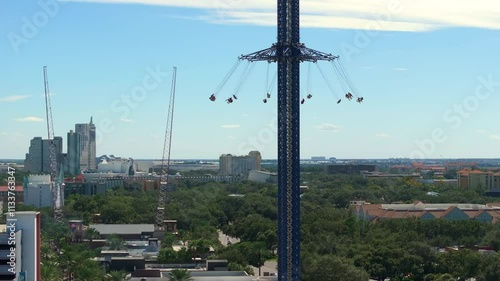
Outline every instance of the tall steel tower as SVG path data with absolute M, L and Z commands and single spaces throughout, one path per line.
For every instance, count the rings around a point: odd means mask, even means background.
M 278 281 L 300 281 L 300 150 L 300 118 L 299 110 L 300 102 L 300 63 L 305 61 L 314 62 L 320 60 L 333 61 L 339 57 L 307 48 L 300 42 L 299 13 L 299 0 L 278 0 L 278 10 L 277 22 L 278 32 L 277 37 L 278 41 L 269 48 L 251 54 L 240 56 L 240 60 L 277 62 L 278 66 L 278 205 Z

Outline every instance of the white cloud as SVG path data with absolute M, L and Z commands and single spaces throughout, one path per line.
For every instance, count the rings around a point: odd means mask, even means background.
M 377 133 L 375 136 L 378 138 L 390 139 L 393 137 L 385 133 Z
M 14 102 L 25 99 L 31 97 L 31 95 L 10 95 L 12 96 L 8 96 L 0 98 L 0 102 Z
M 399 67 L 395 67 L 397 68 L 393 68 L 393 70 L 398 71 L 408 71 L 408 69 L 407 68 Z
M 489 131 L 481 129 L 476 130 L 476 132 L 478 132 L 476 133 L 487 136 L 492 139 L 497 140 L 499 140 L 500 142 L 500 135 L 491 133 Z
M 495 140 L 499 140 L 500 142 L 500 135 L 492 134 L 491 133 L 490 138 L 491 138 Z
M 391 31 L 409 31 L 416 32 L 455 27 L 469 27 L 491 29 L 500 29 L 500 2 L 495 0 L 460 1 L 452 0 L 421 0 L 417 1 L 407 0 L 397 0 L 393 1 L 383 0 L 312 0 L 301 2 L 301 27 L 374 30 Z M 185 0 L 181 1 L 175 0 L 60 0 L 68 2 L 84 2 L 122 4 L 134 4 L 181 7 L 202 9 L 207 12 L 196 17 L 197 19 L 220 24 L 244 24 L 276 26 L 276 2 L 265 0 Z
M 314 127 L 318 130 L 328 131 L 339 132 L 337 131 L 343 127 L 334 124 L 328 123 L 324 123 Z
M 230 124 L 226 125 L 221 125 L 221 128 L 225 128 L 229 129 L 240 128 L 240 125 L 238 124 Z
M 15 121 L 20 122 L 43 122 L 44 120 L 44 119 L 36 117 L 23 117 L 25 118 L 20 118 L 14 119 Z
M 23 134 L 19 132 L 10 132 L 2 131 L 1 133 L 0 131 L 0 135 L 5 136 L 23 136 Z
M 231 136 L 226 136 L 228 139 L 235 140 L 236 138 L 237 137 Z
M 120 121 L 124 122 L 125 123 L 135 123 L 135 121 L 131 119 L 121 118 L 120 117 Z

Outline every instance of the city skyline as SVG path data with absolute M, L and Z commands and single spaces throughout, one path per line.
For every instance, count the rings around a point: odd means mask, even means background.
M 63 137 L 66 151 L 66 133 L 77 123 L 86 122 L 92 115 L 96 125 L 97 155 L 109 154 L 140 159 L 161 159 L 171 68 L 178 66 L 177 97 L 173 128 L 172 159 L 214 159 L 225 153 L 243 155 L 253 150 L 261 151 L 263 159 L 276 159 L 276 104 L 275 95 L 264 105 L 266 65 L 258 63 L 239 94 L 239 99 L 229 106 L 222 100 L 230 96 L 239 77 L 237 72 L 213 104 L 208 99 L 240 54 L 267 47 L 275 38 L 275 2 L 263 1 L 189 1 L 182 4 L 169 1 L 96 1 L 41 1 L 56 4 L 53 16 L 47 11 L 48 23 L 36 27 L 35 35 L 18 45 L 12 43 L 12 34 L 23 35 L 24 17 L 31 22 L 37 13 L 46 11 L 37 3 L 7 1 L 8 13 L 2 16 L 0 51 L 7 54 L 7 68 L 0 70 L 2 76 L 11 78 L 0 86 L 0 106 L 7 117 L 0 130 L 1 158 L 21 159 L 28 151 L 30 139 L 39 135 L 46 139 L 45 108 L 43 102 L 42 66 L 48 66 L 55 134 Z M 407 1 L 374 1 L 372 5 L 349 1 L 303 2 L 301 8 L 303 16 L 302 40 L 310 47 L 339 55 L 364 99 L 364 104 L 344 101 L 337 105 L 337 97 L 343 95 L 340 87 L 332 94 L 317 70 L 312 68 L 312 98 L 301 106 L 301 159 L 321 155 L 340 158 L 389 158 L 393 157 L 456 158 L 499 158 L 500 131 L 491 120 L 500 104 L 500 74 L 496 68 L 500 60 L 495 52 L 500 46 L 500 19 L 494 12 L 500 10 L 497 2 L 461 3 L 420 1 L 420 6 Z M 308 65 L 302 65 L 302 90 L 306 90 Z M 132 100 L 131 95 L 139 86 L 148 89 L 141 97 Z M 332 84 L 338 80 L 326 63 L 322 68 L 330 71 Z M 128 2 L 136 4 L 119 5 L 110 3 Z M 92 21 L 85 16 L 92 12 Z M 449 6 L 454 8 L 441 15 Z M 344 15 L 333 14 L 332 9 Z

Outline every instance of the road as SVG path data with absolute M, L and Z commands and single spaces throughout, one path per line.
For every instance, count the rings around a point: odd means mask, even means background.
M 264 265 L 261 268 L 261 275 L 259 276 L 264 276 L 264 272 L 275 273 L 277 272 L 277 268 L 276 270 L 277 265 L 277 261 L 266 261 Z M 256 276 L 260 275 L 259 274 L 259 268 L 253 267 L 252 267 Z
M 219 238 L 219 240 L 223 246 L 227 246 L 229 241 L 231 244 L 232 242 L 232 244 L 240 242 L 240 239 L 236 238 L 230 237 L 224 234 L 222 231 L 218 230 Z
M 219 238 L 219 240 L 223 246 L 227 246 L 229 241 L 232 244 L 240 242 L 240 239 L 227 236 L 222 231 L 218 230 Z M 276 265 L 277 267 L 277 262 L 275 261 L 266 261 L 264 265 L 261 268 L 261 276 L 263 276 L 264 272 L 275 273 L 277 272 Z M 259 271 L 259 269 L 255 267 L 252 267 L 256 276 L 258 275 Z

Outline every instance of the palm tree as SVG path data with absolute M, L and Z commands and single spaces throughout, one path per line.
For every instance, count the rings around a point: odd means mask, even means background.
M 61 281 L 62 279 L 62 273 L 57 263 L 55 262 L 46 262 L 41 264 L 41 268 L 40 270 L 41 276 L 41 281 Z
M 169 281 L 193 281 L 193 279 L 192 279 L 189 271 L 180 269 L 173 269 L 168 275 Z
M 88 238 L 90 242 L 94 241 L 92 240 L 98 237 L 99 236 L 99 232 L 94 228 L 87 228 L 85 232 L 86 237 Z
M 51 246 L 47 241 L 42 241 L 41 248 L 40 246 L 41 257 L 42 261 L 47 261 L 52 260 L 56 258 L 54 250 Z
M 74 280 L 79 281 L 92 281 L 103 280 L 105 274 L 104 273 L 101 267 L 97 262 L 89 260 L 85 260 L 85 261 L 81 263 L 77 270 L 74 274 L 75 278 Z
M 109 281 L 123 281 L 130 280 L 129 276 L 128 278 L 127 276 L 127 272 L 123 271 L 110 271 L 106 276 L 106 280 Z

